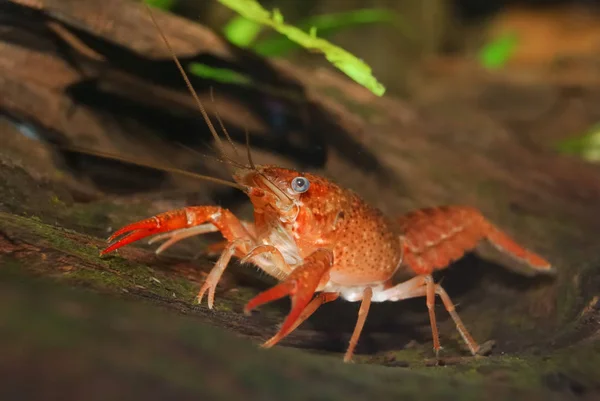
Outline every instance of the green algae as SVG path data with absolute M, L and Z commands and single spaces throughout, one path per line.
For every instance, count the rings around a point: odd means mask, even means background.
M 50 365 L 57 373 L 74 366 L 111 381 L 112 385 L 99 391 L 103 392 L 115 385 L 121 388 L 136 387 L 136 397 L 153 400 L 156 392 L 178 398 L 183 394 L 193 394 L 204 399 L 225 399 L 242 396 L 246 399 L 281 399 L 362 400 L 377 393 L 378 399 L 460 400 L 480 400 L 483 393 L 493 394 L 486 399 L 536 400 L 575 399 L 574 395 L 546 388 L 548 373 L 567 375 L 575 373 L 565 356 L 572 350 L 549 357 L 523 357 L 507 356 L 464 360 L 463 364 L 435 367 L 419 366 L 419 350 L 398 351 L 398 357 L 409 359 L 415 365 L 407 368 L 393 368 L 368 364 L 344 364 L 339 357 L 317 355 L 281 347 L 265 350 L 260 349 L 253 343 L 189 317 L 173 314 L 153 307 L 72 289 L 42 280 L 35 281 L 17 273 L 10 275 L 5 270 L 0 273 L 0 335 L 10 335 L 13 339 L 10 346 L 22 350 L 30 361 L 38 361 L 43 369 L 45 356 L 63 354 Z M 28 366 L 12 361 L 11 370 L 21 374 Z M 582 391 L 590 391 L 588 377 L 578 378 Z M 134 380 L 135 375 L 152 379 L 153 386 Z M 595 348 L 580 348 L 577 356 L 599 350 Z M 6 355 L 7 342 L 0 342 L 0 352 Z M 40 382 L 40 391 L 49 385 Z M 0 367 L 9 362 L 3 358 Z M 73 386 L 69 380 L 63 386 Z
M 61 278 L 76 283 L 84 283 L 105 289 L 122 291 L 132 289 L 145 288 L 162 297 L 174 297 L 178 299 L 193 299 L 194 295 L 193 285 L 186 279 L 157 271 L 143 264 L 131 262 L 121 258 L 112 256 L 101 258 L 99 254 L 100 248 L 96 245 L 97 239 L 70 230 L 49 225 L 44 223 L 39 220 L 0 212 L 0 229 L 4 232 L 11 233 L 18 230 L 19 237 L 25 240 L 77 258 L 91 266 L 87 268 L 77 268 L 60 274 Z

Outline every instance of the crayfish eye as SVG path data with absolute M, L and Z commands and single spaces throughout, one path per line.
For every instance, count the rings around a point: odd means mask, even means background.
M 293 191 L 297 193 L 303 193 L 307 191 L 309 189 L 310 183 L 308 179 L 304 177 L 297 177 L 292 180 L 291 186 Z

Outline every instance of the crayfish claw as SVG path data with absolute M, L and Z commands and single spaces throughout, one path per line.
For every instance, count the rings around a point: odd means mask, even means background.
M 296 327 L 296 323 L 302 318 L 302 313 L 310 302 L 314 294 L 322 280 L 331 268 L 332 262 L 331 254 L 326 251 L 317 251 L 305 259 L 305 263 L 301 266 L 296 268 L 284 281 L 273 287 L 259 294 L 248 302 L 243 310 L 247 315 L 252 310 L 259 306 L 290 295 L 292 307 L 290 311 L 279 331 L 271 338 L 262 345 L 263 348 L 269 348 L 277 343 L 291 332 Z

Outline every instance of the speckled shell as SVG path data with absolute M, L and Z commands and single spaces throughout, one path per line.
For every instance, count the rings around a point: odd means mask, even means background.
M 395 273 L 411 276 L 431 273 L 435 270 L 443 269 L 472 249 L 485 238 L 499 250 L 537 270 L 547 270 L 551 268 L 550 264 L 542 258 L 520 246 L 490 223 L 477 209 L 468 206 L 456 205 L 419 209 L 408 213 L 395 220 L 390 220 L 377 209 L 370 206 L 352 191 L 343 188 L 320 176 L 272 166 L 261 166 L 261 172 L 280 188 L 288 190 L 293 179 L 301 175 L 310 180 L 310 187 L 307 192 L 300 194 L 291 194 L 299 208 L 297 217 L 285 225 L 285 230 L 291 233 L 301 258 L 305 258 L 318 249 L 323 248 L 331 250 L 334 255 L 334 263 L 329 276 L 331 282 L 340 286 L 366 286 L 382 283 L 387 287 Z M 274 225 L 269 225 L 269 221 L 280 221 L 278 211 L 274 208 L 270 211 L 264 208 L 254 214 L 257 231 L 273 229 Z
M 334 265 L 330 272 L 330 280 L 340 285 L 346 286 L 364 285 L 383 282 L 389 279 L 397 269 L 402 255 L 398 225 L 383 215 L 379 210 L 368 205 L 358 195 L 331 182 L 322 177 L 307 173 L 302 173 L 277 167 L 263 167 L 262 172 L 281 187 L 285 187 L 294 178 L 301 175 L 309 179 L 310 187 L 308 191 L 299 195 L 300 210 L 294 223 L 289 225 L 303 258 L 320 248 L 331 249 L 334 254 Z M 256 222 L 263 220 L 264 216 L 257 216 Z
M 488 226 L 483 217 L 476 209 L 466 206 L 443 206 L 439 207 L 419 209 L 408 213 L 399 218 L 398 222 L 404 237 L 405 251 L 404 263 L 416 274 L 428 274 L 435 270 L 443 268 L 463 256 L 465 252 L 473 249 L 482 238 L 487 234 Z

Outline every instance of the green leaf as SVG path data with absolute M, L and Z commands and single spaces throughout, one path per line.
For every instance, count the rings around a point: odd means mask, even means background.
M 262 25 L 256 22 L 243 17 L 244 16 L 236 16 L 230 20 L 223 30 L 225 37 L 232 43 L 241 47 L 248 47 L 256 38 L 262 29 Z
M 252 80 L 247 76 L 232 70 L 212 67 L 208 65 L 200 63 L 190 63 L 188 70 L 193 74 L 200 77 L 213 80 L 219 82 L 229 84 L 234 84 L 246 86 L 252 85 Z
M 345 50 L 321 38 L 314 37 L 298 28 L 284 23 L 282 14 L 276 9 L 272 13 L 266 10 L 255 0 L 217 0 L 221 3 L 246 18 L 261 24 L 268 26 L 309 50 L 322 52 L 327 60 L 358 83 L 365 87 L 378 96 L 382 96 L 385 92 L 385 87 L 380 83 L 376 79 L 372 74 L 371 68 L 364 62 Z
M 144 2 L 150 6 L 164 10 L 168 10 L 172 9 L 175 5 L 177 1 L 178 0 L 143 0 Z
M 487 44 L 480 50 L 479 55 L 480 64 L 484 67 L 490 69 L 498 69 L 504 67 L 514 53 L 518 45 L 518 36 L 514 33 L 508 33 L 500 36 Z
M 303 30 L 309 30 L 309 34 L 313 37 L 313 31 L 318 31 L 321 37 L 324 38 L 342 30 L 362 25 L 378 23 L 389 23 L 400 26 L 401 25 L 399 16 L 387 10 L 381 9 L 363 9 L 329 14 L 311 17 L 299 23 L 298 27 Z M 258 53 L 265 56 L 282 56 L 301 47 L 284 36 L 274 36 L 274 37 L 263 39 L 251 47 Z
M 591 127 L 586 133 L 579 137 L 567 139 L 561 142 L 557 145 L 557 149 L 562 153 L 576 155 L 587 161 L 598 162 L 600 161 L 600 123 Z

